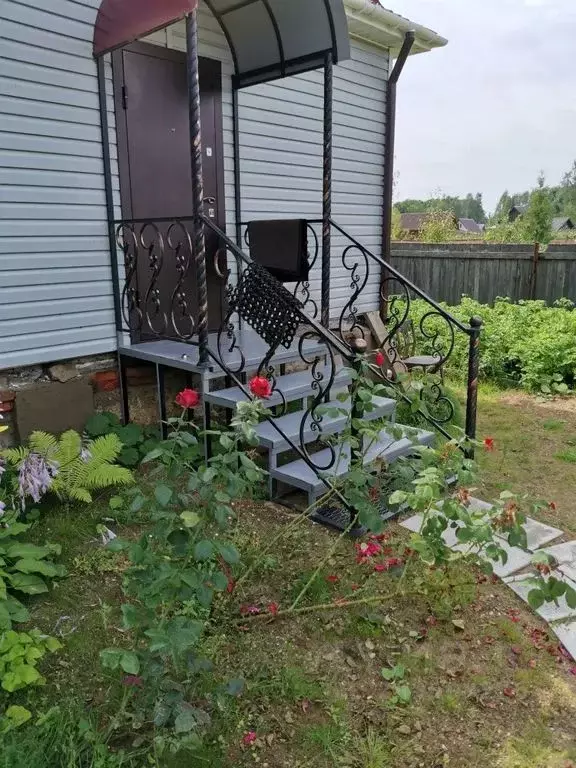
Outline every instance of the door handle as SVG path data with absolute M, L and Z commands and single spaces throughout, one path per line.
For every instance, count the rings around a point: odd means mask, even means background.
M 203 203 L 208 205 L 208 216 L 211 220 L 216 218 L 216 198 L 211 196 L 203 198 Z

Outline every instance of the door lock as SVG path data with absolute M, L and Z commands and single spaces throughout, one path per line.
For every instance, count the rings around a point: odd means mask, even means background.
M 216 208 L 212 206 L 216 206 L 216 198 L 211 196 L 209 197 L 205 197 L 203 201 L 204 203 L 209 205 L 208 212 L 208 217 L 212 219 L 216 218 Z

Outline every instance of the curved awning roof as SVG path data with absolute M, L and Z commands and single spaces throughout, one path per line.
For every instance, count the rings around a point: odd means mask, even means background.
M 331 51 L 335 63 L 351 57 L 347 20 L 343 0 L 204 0 L 219 24 L 228 41 L 234 62 L 237 85 L 241 87 L 313 69 L 322 66 L 326 53 Z M 102 0 L 96 23 L 94 38 L 94 55 L 98 56 L 127 44 L 184 17 L 196 7 L 198 0 Z
M 102 0 L 95 24 L 93 53 L 97 57 L 116 49 L 120 48 L 172 23 L 182 19 L 197 7 L 199 0 Z

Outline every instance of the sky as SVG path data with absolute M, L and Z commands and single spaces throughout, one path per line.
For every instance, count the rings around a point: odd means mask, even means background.
M 518 192 L 534 187 L 539 172 L 543 170 L 548 184 L 557 184 L 576 158 L 576 0 L 380 0 L 385 7 L 430 28 L 449 40 L 447 47 L 409 58 L 399 81 L 396 144 L 396 199 L 431 197 L 440 194 L 459 196 L 482 191 L 486 209 L 492 211 L 503 191 Z

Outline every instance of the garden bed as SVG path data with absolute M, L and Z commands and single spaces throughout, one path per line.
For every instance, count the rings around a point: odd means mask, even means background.
M 223 564 L 229 585 L 216 593 L 210 609 L 193 600 L 179 602 L 178 618 L 207 621 L 202 638 L 186 661 L 194 683 L 194 697 L 180 713 L 201 719 L 202 740 L 181 740 L 188 722 L 176 721 L 175 737 L 160 726 L 162 711 L 150 713 L 148 684 L 134 664 L 132 632 L 126 626 L 124 579 L 138 577 L 133 551 L 102 546 L 109 528 L 130 546 L 141 547 L 156 524 L 138 502 L 122 503 L 102 492 L 88 505 L 61 504 L 46 508 L 32 532 L 38 545 L 45 540 L 60 542 L 67 576 L 54 582 L 49 592 L 30 599 L 31 620 L 20 629 L 40 627 L 61 641 L 63 648 L 45 658 L 40 666 L 47 685 L 14 692 L 8 699 L 12 705 L 29 707 L 32 720 L 0 737 L 0 768 L 128 768 L 185 766 L 295 768 L 477 768 L 568 768 L 576 764 L 576 667 L 544 625 L 509 589 L 468 563 L 429 569 L 408 549 L 409 533 L 393 522 L 379 537 L 355 542 L 302 520 L 282 507 L 253 498 L 231 502 L 236 519 L 226 537 L 242 555 L 242 568 Z M 570 494 L 576 485 L 576 465 L 566 458 L 576 431 L 576 414 L 569 400 L 539 401 L 528 395 L 484 389 L 480 398 L 481 433 L 493 438 L 495 450 L 481 454 L 481 497 L 490 498 L 505 487 L 555 503 L 556 508 L 541 509 L 541 519 L 575 533 Z M 150 469 L 139 470 L 140 487 L 153 491 L 162 510 L 169 507 L 168 486 L 154 486 Z M 115 670 L 102 665 L 102 649 L 127 656 Z M 182 518 L 192 529 L 197 523 L 194 512 L 182 512 Z M 182 477 L 169 481 L 175 492 L 183 490 Z M 221 539 L 226 563 L 236 558 Z M 198 541 L 193 549 L 201 560 L 206 545 Z

